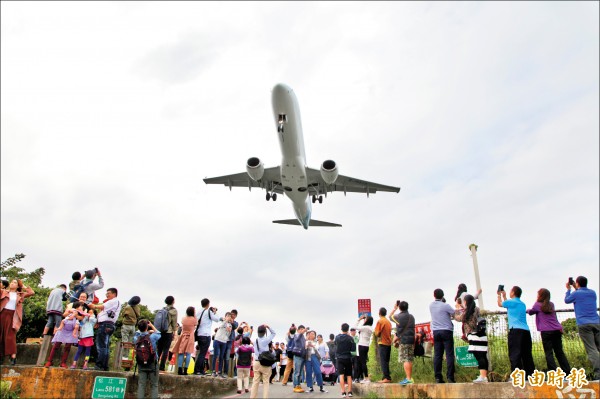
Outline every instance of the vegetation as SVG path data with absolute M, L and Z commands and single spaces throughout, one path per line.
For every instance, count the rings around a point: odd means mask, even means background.
M 20 388 L 13 390 L 10 389 L 11 385 L 11 382 L 7 381 L 0 381 L 0 399 L 19 399 L 20 389 Z

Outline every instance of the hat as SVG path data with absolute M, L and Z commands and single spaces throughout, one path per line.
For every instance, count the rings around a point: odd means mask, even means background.
M 130 306 L 134 306 L 139 304 L 141 300 L 139 296 L 133 296 L 128 302 L 128 303 Z

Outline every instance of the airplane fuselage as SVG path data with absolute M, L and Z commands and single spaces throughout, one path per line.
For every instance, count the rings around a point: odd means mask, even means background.
M 281 169 L 281 181 L 285 195 L 292 201 L 295 215 L 305 229 L 309 226 L 312 209 L 311 202 L 308 197 L 308 184 L 306 170 L 307 166 L 299 106 L 296 96 L 291 88 L 283 84 L 277 84 L 272 90 L 272 100 L 273 112 L 282 156 Z

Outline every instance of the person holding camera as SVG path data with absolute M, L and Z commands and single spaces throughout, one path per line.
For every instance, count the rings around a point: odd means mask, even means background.
M 600 320 L 597 309 L 597 296 L 595 291 L 587 288 L 588 281 L 586 277 L 582 276 L 578 276 L 574 282 L 571 277 L 566 285 L 567 291 L 565 295 L 565 304 L 573 303 L 576 318 L 576 322 L 579 335 L 584 345 L 588 358 L 592 364 L 593 368 L 593 375 L 589 376 L 589 380 L 597 381 L 600 377 Z M 576 289 L 571 292 L 571 286 Z
M 86 302 L 87 304 L 99 302 L 95 295 L 95 291 L 102 289 L 104 286 L 104 281 L 98 268 L 96 267 L 85 272 L 83 281 L 80 283 L 85 287 L 83 291 L 87 294 L 87 298 Z M 96 277 L 98 277 L 98 283 L 94 282 Z
M 401 385 L 406 385 L 414 383 L 412 376 L 412 372 L 414 357 L 415 335 L 415 319 L 413 315 L 408 312 L 409 304 L 405 301 L 398 300 L 389 316 L 390 320 L 396 324 L 396 336 L 393 342 L 398 345 L 398 362 L 402 363 L 406 376 L 403 380 L 398 383 Z M 398 309 L 399 313 L 395 314 Z
M 198 343 L 198 351 L 194 368 L 194 374 L 196 375 L 205 376 L 204 365 L 204 361 L 211 342 L 212 322 L 219 322 L 219 318 L 216 314 L 218 308 L 210 307 L 210 300 L 207 298 L 203 298 L 201 302 L 202 310 L 197 317 L 198 322 L 195 336 Z
M 507 300 L 506 293 L 503 285 L 498 287 L 497 298 L 498 306 L 503 307 L 507 309 L 508 325 L 509 329 L 508 338 L 508 349 L 511 368 L 511 372 L 518 368 L 524 370 L 527 377 L 533 374 L 535 370 L 535 366 L 532 354 L 532 340 L 529 328 L 526 319 L 526 305 L 520 298 L 523 290 L 518 286 L 514 286 L 510 292 L 510 299 Z
M 433 333 L 434 343 L 434 356 L 433 363 L 436 383 L 444 383 L 442 372 L 442 364 L 444 352 L 446 353 L 446 366 L 447 364 L 446 376 L 449 383 L 455 383 L 455 365 L 454 342 L 453 334 L 454 326 L 451 319 L 455 313 L 455 309 L 445 302 L 443 289 L 438 288 L 434 290 L 434 301 L 429 306 L 431 317 L 431 329 Z
M 115 324 L 120 312 L 122 304 L 117 299 L 118 292 L 116 288 L 109 288 L 106 292 L 106 296 L 107 300 L 101 304 L 88 304 L 89 307 L 100 312 L 97 317 L 99 326 L 97 330 L 96 345 L 98 356 L 96 360 L 95 370 L 108 371 L 110 339 L 115 330 Z
M 150 381 L 151 389 L 151 398 L 158 398 L 158 390 L 159 374 L 157 368 L 158 358 L 157 341 L 161 338 L 161 334 L 153 324 L 148 320 L 142 319 L 137 323 L 138 329 L 134 335 L 133 340 L 134 346 L 143 337 L 149 335 L 149 339 L 154 351 L 155 357 L 147 367 L 141 363 L 138 363 L 137 368 L 139 370 L 139 374 L 137 392 L 137 397 L 140 399 L 148 397 L 145 395 L 147 381 Z
M 257 331 L 258 337 L 254 340 L 255 348 L 255 357 L 253 365 L 253 369 L 254 375 L 250 398 L 255 399 L 257 396 L 261 379 L 263 383 L 263 397 L 264 399 L 268 398 L 269 392 L 269 378 L 271 374 L 272 365 L 263 365 L 260 360 L 262 352 L 269 352 L 269 346 L 276 334 L 272 328 L 265 324 L 258 326 Z M 269 334 L 266 333 L 268 329 Z

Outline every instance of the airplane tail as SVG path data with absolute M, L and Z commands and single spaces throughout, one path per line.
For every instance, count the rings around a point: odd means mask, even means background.
M 311 219 L 309 222 L 309 226 L 320 227 L 342 227 L 342 225 L 340 224 L 333 223 L 322 221 Z M 287 219 L 285 220 L 276 220 L 272 222 L 274 223 L 281 224 L 296 225 L 301 226 L 301 223 L 296 219 Z

